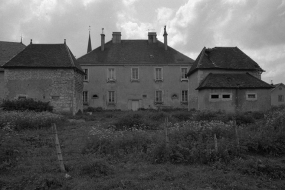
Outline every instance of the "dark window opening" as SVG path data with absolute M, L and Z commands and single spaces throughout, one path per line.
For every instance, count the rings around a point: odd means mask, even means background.
M 219 99 L 219 95 L 215 94 L 212 94 L 211 97 L 211 99 Z
M 230 94 L 226 94 L 222 95 L 222 98 L 225 99 L 230 99 Z
M 91 97 L 95 98 L 99 98 L 100 97 L 96 94 L 95 94 Z

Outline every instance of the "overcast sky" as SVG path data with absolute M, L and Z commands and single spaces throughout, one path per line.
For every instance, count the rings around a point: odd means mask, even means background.
M 161 0 L 0 0 L 0 41 L 20 41 L 22 35 L 24 44 L 28 45 L 32 38 L 34 43 L 62 43 L 67 38 L 67 44 L 77 58 L 85 54 L 87 49 L 89 26 L 91 26 L 91 37 L 93 49 L 100 45 L 101 28 L 105 28 L 106 42 L 110 40 L 113 32 L 119 30 L 122 34 L 122 39 L 147 39 L 147 31 L 157 31 L 159 41 L 163 41 L 163 26 L 167 25 L 168 39 L 169 45 L 195 60 L 197 56 L 204 46 L 210 48 L 217 46 L 237 46 L 259 64 L 266 72 L 262 74 L 262 79 L 270 84 L 271 79 L 274 83 L 285 82 L 285 0 Z

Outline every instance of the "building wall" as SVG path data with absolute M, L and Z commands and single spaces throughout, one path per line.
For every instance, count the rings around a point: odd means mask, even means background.
M 80 88 L 80 80 L 75 77 L 80 78 L 73 69 L 5 69 L 4 79 L 5 83 L 5 99 L 16 99 L 20 96 L 25 96 L 28 98 L 32 98 L 36 100 L 47 101 L 54 107 L 54 111 L 59 112 L 69 112 L 74 114 L 79 109 L 83 107 L 79 105 L 82 100 L 82 85 Z
M 216 70 L 207 69 L 203 70 L 199 70 L 193 73 L 189 76 L 189 103 L 188 110 L 192 109 L 201 109 L 202 107 L 200 108 L 200 103 L 197 103 L 202 101 L 199 101 L 200 96 L 198 92 L 198 90 L 196 90 L 200 84 L 208 75 L 208 74 L 213 73 L 215 74 L 220 73 L 226 74 L 228 73 L 235 74 L 239 73 L 241 74 L 246 73 L 247 71 L 226 70 Z M 262 77 L 257 72 L 247 72 L 260 79 Z
M 269 104 L 271 103 L 270 96 L 270 89 L 204 89 L 199 91 L 199 109 L 202 110 L 210 110 L 214 111 L 223 110 L 229 112 L 242 111 L 240 112 L 251 111 L 264 111 L 270 109 L 271 105 Z M 218 100 L 210 100 L 210 94 L 226 94 L 230 93 L 232 95 L 230 100 L 226 100 L 221 98 Z M 253 93 L 257 95 L 257 96 L 256 100 L 247 100 L 246 96 L 247 94 L 248 93 Z
M 88 66 L 80 65 L 84 69 L 89 69 L 89 81 L 84 83 L 84 91 L 88 91 L 88 106 L 95 107 L 101 107 L 105 109 L 115 109 L 128 110 L 132 109 L 132 101 L 139 101 L 139 108 L 152 108 L 156 109 L 158 107 L 163 106 L 175 108 L 187 108 L 187 104 L 181 104 L 181 90 L 188 90 L 188 80 L 184 81 L 180 81 L 182 76 L 181 69 L 186 67 L 189 65 L 183 66 L 157 66 L 163 68 L 163 82 L 155 82 L 155 70 L 156 66 L 146 66 L 142 65 L 129 66 Z M 155 104 L 155 90 L 163 90 L 163 104 L 159 105 Z M 115 68 L 116 82 L 107 82 L 107 76 L 108 68 Z M 131 81 L 131 80 L 131 68 L 139 68 L 139 82 Z M 115 91 L 115 105 L 111 105 L 107 103 L 108 91 Z M 171 98 L 175 93 L 178 98 Z M 93 97 L 95 94 L 98 98 Z
M 285 86 L 283 85 L 279 85 L 279 86 L 271 91 L 271 105 L 274 106 L 285 105 Z M 279 95 L 283 95 L 283 101 L 278 101 L 278 97 Z
M 75 81 L 74 79 L 74 87 L 75 91 L 74 89 L 73 104 L 73 110 L 76 114 L 78 110 L 84 111 L 83 110 L 83 100 L 82 96 L 83 88 L 83 77 L 82 73 L 80 73 L 76 71 L 73 73 L 75 74 L 74 77 Z
M 0 71 L 0 103 L 1 103 L 4 97 L 4 71 Z

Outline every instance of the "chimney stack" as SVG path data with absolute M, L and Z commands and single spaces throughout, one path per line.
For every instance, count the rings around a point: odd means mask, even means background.
M 104 51 L 105 38 L 104 29 L 105 28 L 102 28 L 101 41 L 101 51 Z
M 166 25 L 164 28 L 164 35 L 163 33 L 164 39 L 164 44 L 165 50 L 167 50 L 167 46 L 168 48 L 167 43 L 167 35 L 168 35 L 166 31 Z
M 157 39 L 156 38 L 157 35 L 156 32 L 148 32 L 148 43 L 156 43 Z
M 113 32 L 112 37 L 113 35 L 112 42 L 115 43 L 121 43 L 121 32 Z
M 64 44 L 66 44 L 66 39 L 64 39 Z
M 30 44 L 32 44 L 32 38 L 30 41 Z

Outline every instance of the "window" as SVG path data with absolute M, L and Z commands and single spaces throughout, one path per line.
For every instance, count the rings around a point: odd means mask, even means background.
M 83 104 L 89 103 L 88 102 L 88 91 L 83 91 Z
M 115 81 L 116 77 L 115 76 L 115 68 L 108 68 L 108 81 Z
M 209 100 L 213 102 L 214 101 L 219 101 L 220 99 L 220 95 L 216 93 L 211 93 L 209 99 Z
M 187 72 L 187 68 L 181 68 L 181 72 L 182 76 L 181 75 L 181 80 L 187 80 L 187 76 L 186 78 Z
M 182 90 L 182 97 L 181 95 L 182 99 L 181 101 L 184 102 L 188 102 L 188 91 L 186 90 Z
M 253 101 L 253 100 L 257 100 L 257 94 L 255 93 L 247 93 L 246 96 L 246 100 Z
M 131 71 L 131 80 L 139 80 L 139 68 L 132 68 Z
M 110 103 L 114 104 L 115 102 L 115 91 L 108 91 L 108 103 Z
M 155 81 L 162 81 L 163 79 L 163 73 L 162 68 L 155 68 Z
M 155 102 L 158 103 L 162 103 L 163 102 L 162 95 L 162 91 L 160 90 L 156 91 L 155 92 Z
M 232 100 L 232 94 L 230 93 L 226 93 L 222 94 L 222 100 Z
M 284 95 L 278 95 L 278 102 L 284 102 Z
M 89 73 L 88 69 L 84 69 L 84 73 L 85 73 L 84 77 L 84 81 L 88 81 L 89 79 Z

